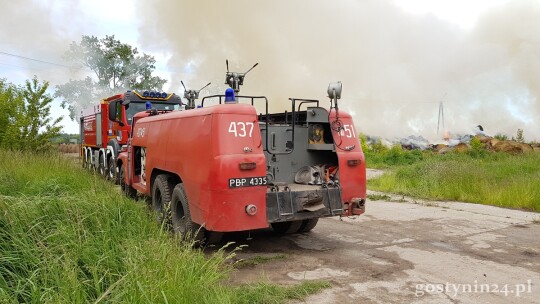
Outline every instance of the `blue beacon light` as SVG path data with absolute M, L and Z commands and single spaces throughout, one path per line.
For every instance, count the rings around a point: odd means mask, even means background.
M 146 110 L 151 110 L 152 109 L 152 105 L 151 102 L 147 101 L 145 105 L 146 105 Z
M 234 90 L 231 88 L 227 88 L 225 92 L 225 103 L 236 103 L 236 99 L 235 97 Z

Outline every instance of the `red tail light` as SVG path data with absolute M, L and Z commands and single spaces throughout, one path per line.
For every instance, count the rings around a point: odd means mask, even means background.
M 256 168 L 256 163 L 254 162 L 243 162 L 239 164 L 240 171 L 241 170 L 252 170 Z
M 349 159 L 351 160 L 347 160 L 347 165 L 350 166 L 355 166 L 359 165 L 361 161 L 357 159 Z

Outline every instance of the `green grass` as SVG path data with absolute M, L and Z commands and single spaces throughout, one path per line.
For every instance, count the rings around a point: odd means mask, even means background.
M 369 168 L 374 168 L 378 169 L 391 168 L 397 165 L 409 165 L 421 161 L 430 155 L 432 153 L 421 152 L 423 151 L 415 150 L 409 151 L 403 150 L 398 146 L 394 146 L 390 149 L 386 149 L 377 152 L 368 150 L 365 152 L 366 164 Z
M 304 281 L 300 284 L 295 286 L 290 286 L 286 287 L 264 282 L 247 286 L 243 286 L 238 298 L 237 299 L 237 303 L 247 304 L 256 303 L 283 303 L 287 300 L 304 300 L 308 295 L 316 293 L 326 288 L 332 287 L 330 283 L 326 281 Z
M 302 284 L 290 287 L 283 287 L 270 284 L 233 286 L 226 285 L 232 265 L 226 262 L 232 256 L 221 250 L 209 255 L 180 242 L 159 227 L 143 202 L 138 203 L 123 197 L 113 185 L 80 169 L 72 161 L 58 155 L 46 156 L 0 150 L 0 303 L 92 303 L 282 303 L 287 299 L 294 299 L 319 290 L 321 285 Z
M 513 155 L 502 153 L 450 153 L 443 155 L 431 155 L 409 165 L 400 165 L 395 167 L 382 177 L 369 181 L 367 186 L 371 189 L 436 200 L 451 200 L 469 202 L 536 211 L 540 211 L 540 153 L 528 153 L 520 155 Z

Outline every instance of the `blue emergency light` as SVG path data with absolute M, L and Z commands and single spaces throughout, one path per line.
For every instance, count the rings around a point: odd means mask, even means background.
M 225 92 L 225 103 L 236 103 L 236 100 L 234 90 L 231 88 L 227 88 Z
M 145 105 L 146 105 L 146 110 L 151 110 L 152 109 L 152 105 L 151 102 L 147 101 Z

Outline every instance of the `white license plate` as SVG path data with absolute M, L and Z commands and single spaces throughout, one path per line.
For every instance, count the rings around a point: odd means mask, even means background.
M 267 181 L 267 177 L 265 176 L 263 177 L 257 177 L 235 178 L 230 178 L 229 181 L 229 188 L 249 187 L 256 186 L 266 186 L 268 182 Z

